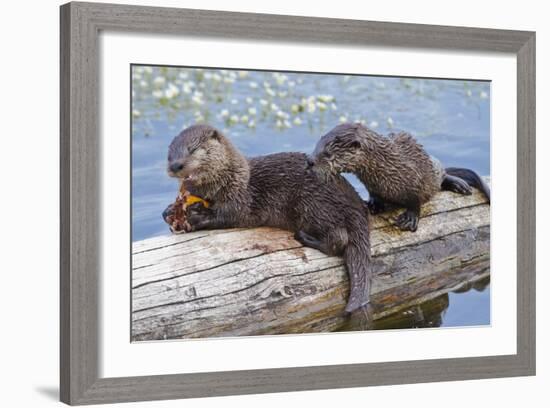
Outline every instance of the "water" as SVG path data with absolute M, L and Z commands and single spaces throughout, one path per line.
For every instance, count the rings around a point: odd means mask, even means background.
M 222 130 L 245 155 L 253 156 L 283 151 L 299 151 L 310 153 L 320 136 L 342 121 L 359 121 L 381 133 L 404 130 L 413 134 L 427 150 L 445 165 L 471 168 L 483 175 L 489 175 L 490 163 L 490 83 L 478 81 L 445 80 L 340 75 L 197 69 L 173 67 L 132 66 L 132 239 L 136 241 L 169 233 L 160 213 L 176 197 L 177 183 L 166 175 L 166 157 L 168 144 L 181 129 L 198 122 L 206 122 Z M 482 290 L 448 295 L 448 303 L 439 325 L 489 324 L 489 284 Z M 364 199 L 369 194 L 362 184 L 352 176 L 346 176 Z

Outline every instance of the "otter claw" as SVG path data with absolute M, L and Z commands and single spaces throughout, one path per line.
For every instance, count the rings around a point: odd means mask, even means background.
M 466 183 L 457 183 L 452 186 L 452 191 L 463 195 L 470 195 L 472 194 L 472 190 L 470 186 Z
M 399 215 L 395 221 L 395 224 L 403 231 L 409 231 L 414 232 L 417 230 L 418 222 L 418 215 L 411 211 L 407 210 Z

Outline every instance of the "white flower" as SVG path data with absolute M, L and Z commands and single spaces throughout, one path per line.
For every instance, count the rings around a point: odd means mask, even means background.
M 141 116 L 141 112 L 139 110 L 135 109 L 132 112 L 133 117 L 137 117 L 136 118 L 140 116 Z
M 302 119 L 301 121 L 300 117 L 295 117 L 293 121 L 294 124 L 297 125 L 301 125 L 302 123 Z
M 239 78 L 243 79 L 247 77 L 248 77 L 249 73 L 248 71 L 239 71 L 238 74 Z
M 315 112 L 316 108 L 316 106 L 314 102 L 310 101 L 309 101 L 307 105 L 308 111 L 310 113 L 311 113 Z
M 480 98 L 483 99 L 487 99 L 488 97 L 488 93 L 484 91 L 481 91 L 480 94 Z
M 231 115 L 229 119 L 229 121 L 231 124 L 235 124 L 239 122 L 239 117 L 236 115 Z
M 227 109 L 223 109 L 220 113 L 220 114 L 222 118 L 227 118 L 229 115 L 229 111 Z
M 254 120 L 250 120 L 248 124 L 249 129 L 250 128 L 254 128 L 256 125 Z
M 144 80 L 141 80 L 140 82 L 140 86 L 143 88 L 147 88 L 148 87 L 148 83 Z
M 297 104 L 293 104 L 291 107 L 291 111 L 293 114 L 297 114 L 300 110 L 300 106 Z
M 252 81 L 250 82 L 249 83 L 250 88 L 256 89 L 258 86 L 259 85 L 255 82 Z
M 260 103 L 262 106 L 266 106 L 268 105 L 268 101 L 264 99 L 262 99 L 261 98 Z
M 334 96 L 330 95 L 319 95 L 318 98 L 321 102 L 328 103 L 333 102 L 334 100 Z
M 170 84 L 168 88 L 165 90 L 165 94 L 166 98 L 171 99 L 177 96 L 180 92 L 178 88 L 175 85 L 171 84 Z
M 279 107 L 274 103 L 273 102 L 270 106 L 270 109 L 274 111 L 278 111 L 279 109 Z
M 267 94 L 271 96 L 272 97 L 276 95 L 275 91 L 274 91 L 270 88 L 266 88 L 265 90 Z
M 154 80 L 153 82 L 156 87 L 161 87 L 165 85 L 166 81 L 166 79 L 165 78 L 161 76 L 157 76 Z
M 276 116 L 283 119 L 286 119 L 290 116 L 287 113 L 281 110 L 279 110 L 276 112 Z
M 371 121 L 369 125 L 369 127 L 376 128 L 379 126 L 378 122 L 376 121 Z
M 186 72 L 180 72 L 178 76 L 182 79 L 187 79 L 188 77 L 188 73 Z
M 156 90 L 152 92 L 153 97 L 154 97 L 158 99 L 162 98 L 164 94 L 161 90 Z
M 251 97 L 247 97 L 246 100 L 246 101 L 248 104 L 252 104 L 253 103 L 253 99 Z
M 222 78 L 218 73 L 214 73 L 212 76 L 212 79 L 216 82 L 221 82 Z
M 249 115 L 254 116 L 257 114 L 257 111 L 255 107 L 252 107 L 248 108 L 248 111 Z
M 185 94 L 190 94 L 194 85 L 194 83 L 190 81 L 188 81 L 183 83 L 182 90 Z
M 231 104 L 235 105 L 238 104 L 238 100 L 234 98 L 233 100 L 232 98 L 231 102 L 230 100 Z
M 325 111 L 327 109 L 327 105 L 324 103 L 319 101 L 318 103 L 317 101 L 317 107 L 318 107 L 320 111 Z
M 331 106 L 332 110 L 337 110 L 337 105 L 335 103 L 331 103 Z
M 466 90 L 466 95 L 469 97 L 473 96 L 472 95 L 472 91 L 469 89 Z
M 274 77 L 276 81 L 279 86 L 283 85 L 283 84 L 288 78 L 286 75 L 278 73 L 273 73 L 273 77 Z
M 151 74 L 153 71 L 152 67 L 148 66 L 147 66 L 143 68 L 143 71 L 148 74 Z
M 204 104 L 204 100 L 202 98 L 203 94 L 201 93 L 203 92 L 195 91 L 192 98 L 191 98 L 194 103 L 198 105 L 202 105 Z
M 234 83 L 235 81 L 235 79 L 230 77 L 224 77 L 224 83 Z
M 344 123 L 348 121 L 348 118 L 345 116 L 343 115 L 339 117 L 339 121 L 340 123 Z
M 248 115 L 243 115 L 242 117 L 241 115 L 240 121 L 243 123 L 248 123 L 249 119 Z
M 387 123 L 390 128 L 393 127 L 394 123 L 393 119 L 390 117 L 387 118 Z
M 288 92 L 286 91 L 279 91 L 278 96 L 281 98 L 285 98 L 288 94 Z

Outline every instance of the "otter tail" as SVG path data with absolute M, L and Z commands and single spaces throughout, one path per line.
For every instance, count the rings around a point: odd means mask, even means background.
M 487 184 L 477 173 L 472 170 L 463 168 L 450 167 L 445 169 L 446 174 L 457 177 L 467 182 L 470 186 L 478 189 L 485 195 L 490 203 L 490 190 Z
M 349 231 L 349 240 L 344 253 L 344 260 L 346 264 L 350 282 L 350 295 L 346 306 L 345 311 L 350 313 L 368 304 L 369 300 L 371 281 L 370 250 L 369 233 L 368 224 L 358 230 Z

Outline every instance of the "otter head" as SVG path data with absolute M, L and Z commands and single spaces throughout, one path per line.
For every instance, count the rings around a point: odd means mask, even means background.
M 206 196 L 214 193 L 211 189 L 214 183 L 219 188 L 222 182 L 222 174 L 226 173 L 239 154 L 224 135 L 216 129 L 208 125 L 202 124 L 191 126 L 185 129 L 171 141 L 168 153 L 168 175 L 189 182 L 198 189 L 203 191 Z
M 338 174 L 344 172 L 355 172 L 360 165 L 360 161 L 362 144 L 361 136 L 357 131 L 358 125 L 345 123 L 337 126 L 330 131 L 319 140 L 312 155 L 308 158 L 308 164 L 319 174 L 326 176 Z

